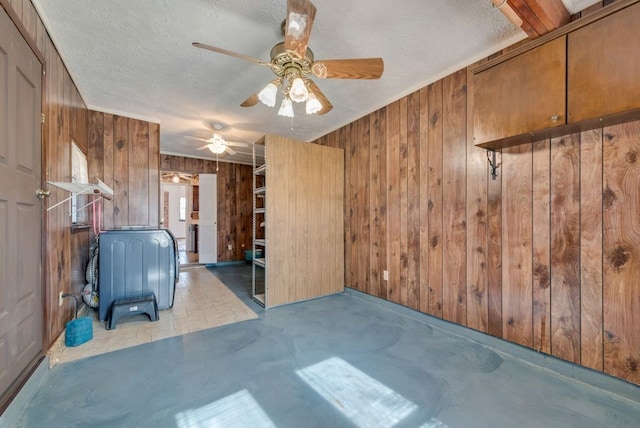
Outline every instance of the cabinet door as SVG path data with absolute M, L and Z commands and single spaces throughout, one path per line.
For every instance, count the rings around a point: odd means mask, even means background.
M 596 118 L 640 108 L 640 85 L 637 81 L 640 77 L 640 31 L 638 27 L 640 20 L 640 4 L 636 3 L 616 13 L 577 30 L 568 35 L 568 122 L 575 122 Z
M 475 75 L 473 83 L 473 110 L 474 144 L 481 145 L 495 141 L 565 124 L 566 58 L 566 37 L 563 36 L 496 65 Z

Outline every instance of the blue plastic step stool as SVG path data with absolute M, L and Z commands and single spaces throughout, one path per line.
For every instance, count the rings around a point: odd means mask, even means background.
M 149 317 L 150 321 L 158 321 L 159 318 L 157 301 L 154 293 L 150 292 L 138 296 L 128 297 L 114 300 L 111 305 L 110 313 L 107 325 L 107 330 L 115 329 L 117 321 L 123 316 L 146 313 Z

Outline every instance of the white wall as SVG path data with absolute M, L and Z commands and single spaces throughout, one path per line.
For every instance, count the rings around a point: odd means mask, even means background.
M 180 197 L 187 197 L 187 186 L 183 185 L 168 183 L 162 183 L 162 193 L 167 192 L 169 193 L 169 224 L 164 224 L 173 234 L 177 238 L 186 238 L 186 221 L 179 221 L 179 205 Z M 186 215 L 189 216 L 189 212 L 187 207 Z M 164 205 L 161 212 L 164 213 Z M 163 196 L 160 201 L 164 201 Z

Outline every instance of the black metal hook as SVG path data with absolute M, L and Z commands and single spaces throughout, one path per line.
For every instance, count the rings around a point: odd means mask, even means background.
M 492 149 L 488 149 L 487 152 L 487 159 L 489 163 L 492 180 L 496 180 L 497 176 L 497 170 L 500 166 L 496 159 L 496 151 Z

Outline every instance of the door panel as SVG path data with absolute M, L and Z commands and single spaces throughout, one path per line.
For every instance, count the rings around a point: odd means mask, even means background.
M 0 7 L 0 243 L 0 357 L 0 407 L 4 406 L 17 381 L 23 377 L 25 371 L 42 352 L 42 306 L 41 241 L 42 237 L 41 204 L 35 193 L 41 183 L 41 132 L 40 117 L 41 95 L 41 65 L 4 10 Z
M 217 264 L 217 176 L 214 174 L 199 174 L 199 263 L 204 264 Z

